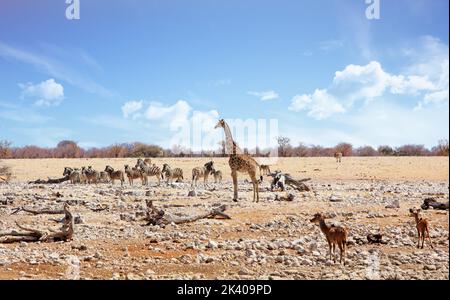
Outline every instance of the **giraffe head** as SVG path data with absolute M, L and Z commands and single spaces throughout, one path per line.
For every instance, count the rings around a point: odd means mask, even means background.
M 225 122 L 224 119 L 220 119 L 217 124 L 216 124 L 214 128 L 216 129 L 220 127 L 224 127 L 225 126 Z

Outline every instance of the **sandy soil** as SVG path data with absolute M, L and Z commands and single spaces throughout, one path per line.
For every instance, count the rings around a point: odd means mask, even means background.
M 33 185 L 25 182 L 40 178 L 61 177 L 64 167 L 92 166 L 100 171 L 107 165 L 123 169 L 124 164 L 134 165 L 135 159 L 63 159 L 9 160 L 1 162 L 13 167 L 14 179 L 9 185 L 0 184 L 0 232 L 16 228 L 14 222 L 41 228 L 56 227 L 48 215 L 32 216 L 23 212 L 11 215 L 14 208 L 21 206 L 58 208 L 67 200 L 74 214 L 81 217 L 82 223 L 77 225 L 74 240 L 66 243 L 36 243 L 0 244 L 0 279 L 70 278 L 93 279 L 220 278 L 253 279 L 378 279 L 449 279 L 448 241 L 449 237 L 448 211 L 426 210 L 421 214 L 430 221 L 433 250 L 425 243 L 425 249 L 416 249 L 415 223 L 408 213 L 408 208 L 421 206 L 424 198 L 433 197 L 442 202 L 448 202 L 449 184 L 449 159 L 432 157 L 370 158 L 344 158 L 340 165 L 332 158 L 282 158 L 271 169 L 280 169 L 296 178 L 310 177 L 311 192 L 286 191 L 296 196 L 292 202 L 275 200 L 275 195 L 284 196 L 285 192 L 274 193 L 269 190 L 269 176 L 260 186 L 260 203 L 251 203 L 251 185 L 246 182 L 247 176 L 241 175 L 239 179 L 239 203 L 232 202 L 232 184 L 226 159 L 214 158 L 215 166 L 226 175 L 222 184 L 211 184 L 206 190 L 200 183 L 197 196 L 189 198 L 191 168 L 201 166 L 208 159 L 153 159 L 158 166 L 166 163 L 183 169 L 185 176 L 184 184 L 156 186 L 155 178 L 150 178 L 150 186 L 145 187 L 136 182 L 133 187 L 107 184 L 89 185 L 64 183 L 59 185 Z M 205 211 L 218 204 L 226 204 L 231 220 L 208 219 L 181 225 L 169 225 L 164 228 L 145 226 L 141 219 L 146 199 L 153 199 L 156 206 L 173 215 L 191 215 Z M 326 241 L 318 226 L 309 222 L 315 212 L 327 213 L 329 222 L 343 225 L 350 229 L 347 263 L 345 267 L 328 260 Z M 376 245 L 366 243 L 366 233 L 381 233 L 388 244 Z M 385 208 L 398 200 L 400 208 Z M 101 205 L 108 209 L 98 212 L 91 209 Z M 58 191 L 63 197 L 54 196 Z M 336 203 L 329 199 L 340 199 Z

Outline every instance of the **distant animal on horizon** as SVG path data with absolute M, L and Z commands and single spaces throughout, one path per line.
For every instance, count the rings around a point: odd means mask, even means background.
M 341 152 L 335 152 L 334 155 L 335 159 L 336 157 L 336 162 L 340 163 L 343 155 Z

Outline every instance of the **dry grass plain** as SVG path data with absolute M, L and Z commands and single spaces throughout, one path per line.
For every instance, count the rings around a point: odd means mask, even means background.
M 280 158 L 271 170 L 279 169 L 297 178 L 311 178 L 310 185 L 314 191 L 301 193 L 291 189 L 286 191 L 295 195 L 294 201 L 275 201 L 275 194 L 285 195 L 281 192 L 269 192 L 269 177 L 260 186 L 260 203 L 251 203 L 251 186 L 245 181 L 248 177 L 242 173 L 239 178 L 240 202 L 232 202 L 232 185 L 226 158 L 214 158 L 215 167 L 224 173 L 224 182 L 205 190 L 200 183 L 197 197 L 189 197 L 191 168 L 202 165 L 209 159 L 201 158 L 153 159 L 154 163 L 161 166 L 166 163 L 183 169 L 185 176 L 184 184 L 156 186 L 155 178 L 150 178 L 150 186 L 144 187 L 136 181 L 134 186 L 115 184 L 84 185 L 80 184 L 39 185 L 27 184 L 30 180 L 61 177 L 65 166 L 76 167 L 89 166 L 102 171 L 106 165 L 123 169 L 124 164 L 134 165 L 136 159 L 47 159 L 2 161 L 13 169 L 14 177 L 10 185 L 0 184 L 0 231 L 12 230 L 16 222 L 42 228 L 55 226 L 46 215 L 31 216 L 23 212 L 11 215 L 13 209 L 20 206 L 45 207 L 60 207 L 62 201 L 70 201 L 72 212 L 82 218 L 82 223 L 77 225 L 74 240 L 66 243 L 36 243 L 0 244 L 0 279 L 51 279 L 70 278 L 93 279 L 157 279 L 175 278 L 268 279 L 449 279 L 448 241 L 449 237 L 448 211 L 427 210 L 422 213 L 430 222 L 434 248 L 416 249 L 415 223 L 408 213 L 408 208 L 421 206 L 424 198 L 433 197 L 442 202 L 448 202 L 449 186 L 449 157 L 380 157 L 362 158 L 344 157 L 340 165 L 332 158 Z M 172 214 L 192 214 L 207 210 L 219 203 L 227 204 L 231 220 L 204 220 L 182 225 L 169 225 L 164 228 L 144 225 L 140 218 L 146 199 L 153 199 L 156 206 Z M 328 246 L 318 227 L 308 221 L 315 212 L 328 213 L 330 222 L 340 223 L 351 230 L 346 267 L 327 259 Z M 388 244 L 378 245 L 366 243 L 366 234 L 381 232 Z M 91 209 L 95 205 L 105 205 L 109 208 L 97 213 Z M 399 208 L 385 208 L 397 200 L 401 203 Z M 343 200 L 331 203 L 330 196 Z M 55 198 L 57 191 L 64 196 Z

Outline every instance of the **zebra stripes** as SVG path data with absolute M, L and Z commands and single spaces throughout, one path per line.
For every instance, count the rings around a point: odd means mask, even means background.
M 183 171 L 181 168 L 177 168 L 171 169 L 171 168 L 168 164 L 164 163 L 163 166 L 162 173 L 166 176 L 167 180 L 167 183 L 172 182 L 174 178 L 175 179 L 180 180 L 184 179 L 183 176 Z
M 138 162 L 136 166 L 136 168 L 139 168 L 144 172 L 145 176 L 144 175 L 145 183 L 143 184 L 148 184 L 148 176 L 156 176 L 158 181 L 158 185 L 160 185 L 160 180 L 163 178 L 161 169 L 157 166 L 154 164 L 150 166 L 146 164 L 143 160 L 138 160 Z
M 208 179 L 209 175 L 215 172 L 213 165 L 213 161 L 211 161 L 207 163 L 202 167 L 197 167 L 192 170 L 192 181 L 191 186 L 195 187 L 197 186 L 197 182 L 199 178 L 204 178 L 204 186 L 208 185 L 207 184 Z

